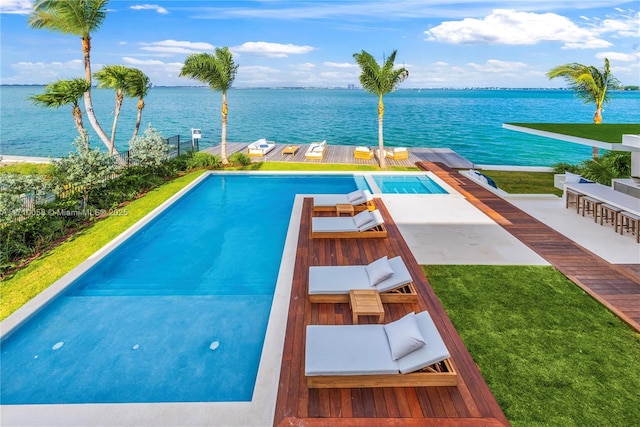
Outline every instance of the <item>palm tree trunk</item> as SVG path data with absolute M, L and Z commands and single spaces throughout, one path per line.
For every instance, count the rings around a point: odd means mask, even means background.
M 378 130 L 379 156 L 380 166 L 382 169 L 386 168 L 386 157 L 384 149 L 383 132 L 383 126 L 384 106 L 382 96 L 379 97 L 378 112 Z
M 91 86 L 88 91 L 84 93 L 83 98 L 84 98 L 85 108 L 90 124 L 101 140 L 112 153 L 117 152 L 111 145 L 109 138 L 99 124 L 95 115 L 92 104 L 91 91 Z M 91 85 L 92 79 L 90 57 L 90 51 L 91 47 L 90 42 L 90 38 L 83 38 L 82 43 L 84 60 L 85 78 Z
M 75 123 L 77 129 L 83 142 L 85 148 L 88 148 L 87 134 L 83 124 L 82 116 L 82 112 L 79 107 L 77 103 L 75 103 L 72 109 L 72 113 Z
M 130 145 L 129 149 L 132 149 L 139 130 L 140 124 L 141 123 L 142 111 L 144 109 L 145 105 L 143 98 L 138 99 L 137 110 L 137 116 L 132 138 L 129 145 Z
M 115 145 L 115 138 L 117 126 L 117 123 L 121 109 L 121 107 L 123 100 L 123 94 L 121 90 L 116 91 L 116 100 L 114 113 L 114 117 L 111 134 L 110 144 L 110 155 L 114 155 Z
M 598 106 L 594 114 L 593 120 L 594 124 L 601 124 L 602 122 L 602 108 Z
M 226 99 L 226 93 L 222 91 L 222 107 L 221 111 L 222 117 L 221 143 L 221 153 L 222 163 L 225 165 L 229 163 L 226 154 L 226 131 L 227 123 L 228 107 Z

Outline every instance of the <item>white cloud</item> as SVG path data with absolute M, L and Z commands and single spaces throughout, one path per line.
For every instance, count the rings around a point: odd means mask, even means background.
M 242 53 L 279 58 L 284 58 L 296 54 L 306 54 L 316 49 L 316 48 L 309 46 L 302 46 L 290 44 L 271 43 L 262 41 L 258 42 L 246 42 L 239 46 L 231 48 L 232 51 Z
M 328 62 L 324 62 L 323 65 L 333 68 L 343 68 L 347 69 L 352 68 L 358 68 L 358 65 L 354 63 L 344 63 Z
M 157 42 L 149 43 L 141 43 L 141 50 L 142 50 L 164 54 L 185 54 L 200 53 L 208 51 L 212 51 L 216 48 L 208 43 L 200 42 L 178 41 L 169 39 Z
M 138 5 L 130 6 L 130 9 L 135 10 L 155 10 L 157 13 L 162 14 L 169 14 L 168 10 L 158 5 L 146 4 L 142 4 L 144 5 Z
M 525 63 L 521 62 L 517 62 L 503 61 L 494 59 L 490 59 L 483 64 L 470 63 L 466 64 L 477 71 L 492 73 L 497 73 L 512 72 L 521 70 L 528 67 Z
M 310 70 L 315 68 L 316 66 L 315 64 L 307 62 L 308 63 L 304 63 L 296 65 L 295 68 L 303 70 Z
M 600 33 L 612 33 L 616 36 L 621 37 L 640 37 L 640 12 L 637 13 L 620 17 L 615 19 L 609 18 L 602 21 L 598 30 Z
M 72 60 L 63 62 L 58 61 L 50 62 L 31 62 L 23 61 L 11 64 L 11 68 L 16 74 L 7 78 L 6 73 L 0 81 L 3 84 L 41 84 L 50 83 L 59 79 L 68 79 L 80 77 L 84 77 L 84 64 L 82 60 Z
M 640 60 L 640 52 L 627 53 L 617 52 L 599 52 L 596 56 L 597 58 L 602 59 L 607 58 L 611 61 L 629 62 L 636 61 Z
M 566 17 L 552 13 L 541 14 L 504 9 L 497 9 L 483 19 L 466 18 L 461 21 L 447 21 L 426 31 L 427 40 L 456 44 L 492 44 L 515 45 L 532 45 L 541 42 L 562 42 L 574 48 L 587 46 L 600 48 L 610 46 L 609 42 L 597 38 L 594 30 L 579 27 Z
M 31 13 L 33 9 L 32 6 L 32 2 L 29 0 L 0 0 L 0 13 L 13 14 L 23 14 L 25 15 Z

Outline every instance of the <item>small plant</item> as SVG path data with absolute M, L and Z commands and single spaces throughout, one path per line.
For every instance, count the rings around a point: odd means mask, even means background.
M 188 159 L 186 163 L 187 170 L 202 168 L 209 168 L 218 169 L 222 167 L 222 162 L 219 156 L 203 152 L 193 152 Z
M 245 166 L 247 166 L 251 164 L 251 158 L 246 154 L 242 152 L 236 152 L 229 157 L 229 161 L 234 165 Z

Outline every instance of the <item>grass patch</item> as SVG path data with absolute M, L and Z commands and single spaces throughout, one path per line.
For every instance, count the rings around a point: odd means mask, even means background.
M 490 177 L 495 181 L 499 188 L 511 194 L 554 194 L 558 196 L 562 196 L 562 191 L 554 186 L 554 173 L 550 172 L 532 172 L 510 171 L 484 171 L 483 169 L 482 173 Z
M 640 124 L 592 124 L 554 123 L 508 123 L 506 124 L 565 135 L 611 143 L 622 143 L 622 135 L 627 134 L 640 134 Z
M 425 266 L 425 273 L 507 417 L 514 426 L 627 426 L 640 424 L 640 336 L 600 304 L 551 267 L 501 266 Z
M 92 226 L 73 236 L 59 246 L 33 261 L 26 267 L 0 283 L 0 320 L 5 318 L 53 283 L 131 226 L 203 173 L 204 172 L 200 170 L 178 178 L 151 191 L 144 196 L 123 207 L 127 211 L 127 215 L 121 216 L 112 216 L 97 222 Z
M 27 175 L 49 175 L 51 164 L 18 163 L 7 165 L 0 166 L 0 173 L 13 173 Z

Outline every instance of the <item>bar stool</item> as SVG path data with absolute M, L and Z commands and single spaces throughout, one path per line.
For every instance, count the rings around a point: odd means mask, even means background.
M 619 212 L 620 224 L 620 234 L 624 234 L 624 230 L 629 231 L 632 235 L 635 234 L 637 243 L 640 243 L 640 217 L 632 213 L 625 211 Z
M 580 199 L 585 195 L 575 190 L 568 188 L 566 189 L 565 190 L 565 208 L 569 208 L 570 205 L 575 205 L 576 209 L 576 212 L 579 212 L 579 205 L 581 200 Z
M 599 207 L 600 225 L 604 225 L 602 224 L 605 223 L 614 225 L 616 234 L 618 231 L 618 216 L 622 210 L 616 207 L 606 203 L 602 203 Z
M 582 216 L 584 217 L 586 213 L 591 213 L 594 217 L 594 222 L 597 222 L 597 214 L 599 206 L 602 202 L 596 199 L 589 196 L 585 196 L 580 199 L 581 203 L 580 207 L 582 210 Z

